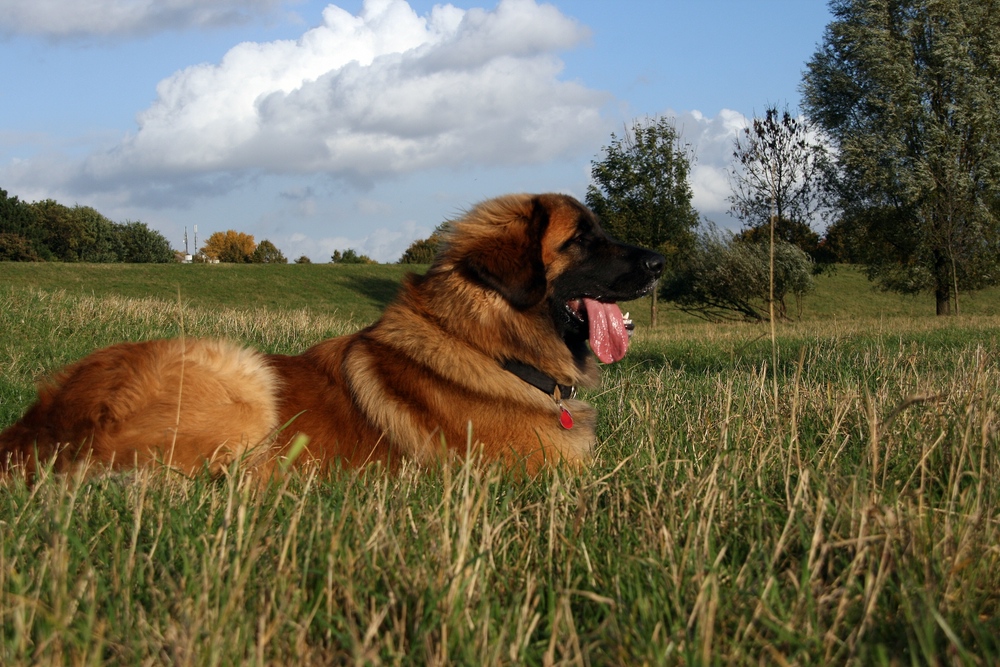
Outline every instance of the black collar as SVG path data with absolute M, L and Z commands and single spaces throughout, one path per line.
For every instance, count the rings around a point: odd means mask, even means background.
M 503 365 L 504 369 L 545 393 L 558 399 L 568 399 L 574 397 L 576 392 L 575 386 L 560 385 L 551 377 L 534 367 L 514 360 L 507 360 Z

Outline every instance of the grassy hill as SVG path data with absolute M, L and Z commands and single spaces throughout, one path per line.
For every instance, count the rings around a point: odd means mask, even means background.
M 307 309 L 314 314 L 333 315 L 363 324 L 373 321 L 395 294 L 405 273 L 425 270 L 422 266 L 378 265 L 290 264 L 286 265 L 182 264 L 155 265 L 30 263 L 0 262 L 0 284 L 12 287 L 34 287 L 45 291 L 64 290 L 68 295 L 115 296 L 158 299 L 176 303 L 179 297 L 186 306 L 198 308 L 263 308 L 280 311 Z M 905 296 L 876 290 L 858 268 L 843 265 L 816 278 L 816 288 L 799 304 L 789 303 L 789 313 L 802 320 L 934 316 L 934 303 L 931 295 Z M 992 288 L 974 294 L 960 294 L 961 312 L 970 315 L 1000 314 L 1000 288 Z M 699 321 L 664 304 L 662 323 L 666 326 Z M 648 301 L 625 305 L 640 325 L 648 324 Z
M 84 264 L 0 262 L 0 285 L 15 287 L 33 287 L 48 291 L 62 290 L 71 295 L 153 298 L 176 303 L 179 297 L 186 306 L 197 308 L 264 308 L 281 311 L 307 309 L 314 313 L 333 315 L 362 322 L 373 321 L 395 294 L 403 277 L 412 267 L 393 265 L 292 264 L 282 265 L 247 264 Z

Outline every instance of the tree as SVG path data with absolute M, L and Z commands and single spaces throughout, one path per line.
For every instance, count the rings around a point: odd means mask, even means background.
M 115 223 L 91 207 L 78 205 L 71 208 L 50 199 L 28 204 L 18 201 L 17 197 L 8 197 L 6 191 L 0 190 L 0 259 L 20 261 L 35 261 L 56 260 L 68 262 L 172 262 L 175 258 L 169 243 L 163 235 L 139 221 Z
M 1000 149 L 1000 14 L 993 0 L 832 0 L 830 6 L 834 19 L 827 27 L 822 44 L 809 62 L 803 83 L 804 107 L 810 120 L 831 135 L 836 151 L 838 169 L 834 181 L 841 211 L 850 221 L 850 234 L 871 278 L 884 288 L 904 292 L 933 291 L 938 315 L 950 314 L 953 297 L 957 313 L 959 292 L 996 283 L 1000 274 Z
M 303 255 L 298 258 L 294 260 L 294 263 L 299 264 L 311 264 L 312 262 L 310 258 L 307 255 Z
M 69 208 L 51 199 L 31 203 L 30 206 L 40 232 L 41 243 L 50 251 L 53 259 L 61 261 L 78 261 L 80 241 L 83 231 L 73 224 Z
M 731 194 L 728 200 L 731 204 L 729 213 L 744 223 L 743 237 L 754 242 L 767 241 L 773 221 L 775 238 L 794 244 L 816 260 L 820 238 L 809 224 L 824 205 L 823 177 L 828 170 L 828 156 L 824 147 L 810 138 L 810 131 L 805 121 L 794 118 L 787 108 L 779 112 L 776 106 L 768 106 L 763 118 L 755 118 L 736 140 L 733 156 L 736 162 L 730 173 Z
M 58 260 L 68 262 L 174 262 L 174 254 L 165 236 L 138 221 L 115 223 L 91 207 L 78 205 L 71 208 L 52 200 L 45 200 L 31 204 L 20 203 L 0 189 L 0 233 L 3 237 L 0 258 L 25 261 Z
M 606 230 L 621 241 L 653 249 L 664 255 L 669 263 L 692 247 L 698 216 L 691 204 L 692 192 L 688 181 L 691 159 L 689 147 L 681 145 L 672 121 L 661 117 L 636 122 L 619 138 L 614 133 L 601 161 L 592 161 L 591 175 L 594 183 L 587 188 L 586 203 L 597 214 Z M 656 325 L 657 303 L 655 290 L 651 302 L 651 324 Z
M 428 238 L 413 241 L 398 261 L 399 264 L 429 264 L 433 262 L 443 238 L 446 223 L 441 223 Z
M 232 263 L 249 263 L 256 248 L 256 244 L 252 235 L 231 230 L 224 232 L 215 232 L 209 236 L 201 250 L 203 254 L 212 259 L 216 259 L 221 262 Z
M 15 196 L 9 196 L 5 190 L 0 189 L 0 237 L 4 238 L 0 246 L 0 261 L 40 261 L 53 258 L 45 243 L 44 232 L 31 205 L 21 201 Z
M 79 261 L 91 263 L 110 263 L 122 261 L 123 248 L 117 224 L 106 217 L 90 206 L 75 206 L 71 211 L 71 216 L 77 220 L 80 228 L 84 230 L 84 237 L 79 248 Z
M 119 246 L 121 250 L 120 261 L 130 263 L 166 263 L 175 261 L 175 256 L 169 242 L 160 232 L 151 229 L 144 223 L 137 221 L 127 221 L 116 225 L 116 231 L 119 238 Z
M 50 199 L 31 204 L 38 224 L 42 231 L 42 241 L 56 259 L 66 262 L 112 262 L 119 261 L 121 251 L 114 223 L 91 207 L 77 206 L 70 208 Z
M 376 262 L 366 255 L 360 255 L 353 249 L 347 249 L 343 251 L 335 250 L 331 257 L 331 263 L 340 264 L 376 264 Z
M 287 264 L 287 260 L 280 250 L 274 244 L 265 238 L 257 246 L 252 255 L 251 259 L 253 263 L 266 263 Z
M 661 297 L 684 311 L 712 321 L 739 319 L 765 322 L 769 316 L 768 303 L 771 297 L 771 243 L 750 242 L 733 235 L 719 233 L 713 226 L 697 235 L 693 248 L 679 258 L 661 280 Z M 792 295 L 800 299 L 813 288 L 812 263 L 807 254 L 791 243 L 777 240 L 774 245 L 774 317 L 782 319 L 787 317 L 786 296 Z

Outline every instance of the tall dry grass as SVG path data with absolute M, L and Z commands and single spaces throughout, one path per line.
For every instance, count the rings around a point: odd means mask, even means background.
M 264 489 L 247 482 L 236 468 L 220 479 L 183 479 L 162 470 L 84 480 L 53 475 L 31 489 L 9 480 L 0 491 L 0 662 L 6 664 L 410 664 L 993 664 L 1000 655 L 997 414 L 1000 392 L 996 317 L 819 323 L 784 326 L 779 333 L 779 367 L 772 368 L 769 342 L 754 326 L 695 326 L 643 333 L 624 362 L 606 369 L 604 386 L 587 397 L 601 409 L 600 446 L 594 468 L 580 473 L 557 469 L 528 480 L 474 461 L 389 475 L 377 468 L 321 476 L 308 468 Z M 20 292 L 4 301 L 0 323 L 21 320 L 37 337 L 0 339 L 2 362 L 22 354 L 0 397 L 23 408 L 25 387 L 38 366 L 75 353 L 74 336 L 102 345 L 107 338 L 164 335 L 179 326 L 166 303 L 75 299 Z M 189 335 L 227 335 L 277 352 L 299 349 L 337 329 L 335 322 L 263 312 L 239 313 L 187 313 L 184 328 Z M 41 332 L 58 323 L 66 329 L 46 339 Z M 770 391 L 775 375 L 780 386 L 777 406 Z

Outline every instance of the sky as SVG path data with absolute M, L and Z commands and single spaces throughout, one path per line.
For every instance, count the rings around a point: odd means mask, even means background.
M 700 214 L 724 227 L 739 228 L 726 213 L 733 142 L 740 128 L 770 105 L 798 107 L 801 76 L 831 17 L 825 0 L 460 0 L 445 5 L 423 0 L 81 0 L 0 0 L 0 188 L 25 201 L 51 200 L 94 207 L 113 221 L 139 220 L 164 234 L 181 251 L 186 228 L 192 252 L 195 225 L 200 246 L 211 232 L 233 229 L 272 241 L 290 259 L 304 255 L 325 263 L 334 250 L 352 249 L 383 262 L 396 261 L 409 244 L 483 199 L 511 192 L 562 192 L 584 199 L 593 159 L 634 121 L 659 116 L 671 118 L 693 157 L 693 204 Z

